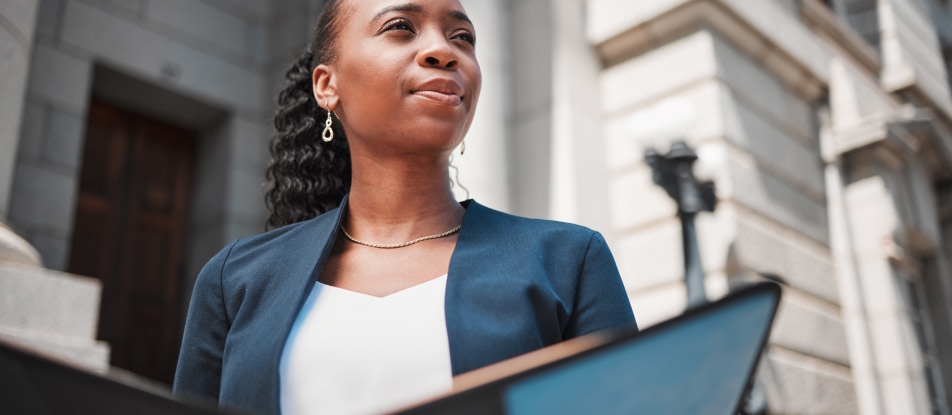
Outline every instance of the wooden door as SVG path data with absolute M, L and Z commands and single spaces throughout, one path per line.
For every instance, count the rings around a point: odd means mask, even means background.
M 112 365 L 167 383 L 172 381 L 180 343 L 180 317 L 184 263 L 183 250 L 188 198 L 194 159 L 195 139 L 183 130 L 94 101 L 91 106 L 87 126 L 79 192 L 76 206 L 69 272 L 100 278 L 103 284 L 98 338 L 110 343 Z

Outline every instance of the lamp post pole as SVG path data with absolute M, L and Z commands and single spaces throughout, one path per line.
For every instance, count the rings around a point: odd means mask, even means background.
M 653 181 L 664 189 L 668 195 L 674 199 L 678 207 L 678 215 L 681 222 L 684 253 L 685 279 L 688 307 L 693 307 L 707 303 L 704 282 L 704 276 L 695 224 L 695 218 L 697 214 L 704 211 L 713 212 L 716 206 L 715 186 L 712 181 L 699 182 L 693 173 L 693 166 L 698 157 L 694 151 L 683 141 L 676 141 L 672 145 L 668 153 L 663 155 L 651 147 L 645 151 L 645 160 L 653 170 Z

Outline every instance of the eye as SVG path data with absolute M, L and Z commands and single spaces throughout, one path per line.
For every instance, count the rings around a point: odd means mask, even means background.
M 465 32 L 462 32 L 458 33 L 451 38 L 453 39 L 457 39 L 462 40 L 474 46 L 475 46 L 476 41 L 475 37 L 472 33 L 463 31 Z
M 408 31 L 412 32 L 413 28 L 412 24 L 408 20 L 400 18 L 402 19 L 396 19 L 387 23 L 382 31 L 388 31 L 392 30 L 403 31 Z

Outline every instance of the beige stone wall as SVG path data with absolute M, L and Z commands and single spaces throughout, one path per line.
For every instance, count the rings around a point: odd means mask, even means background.
M 933 318 L 927 345 L 900 340 L 903 333 L 883 334 L 892 327 L 912 327 L 919 315 L 894 311 L 908 306 L 909 296 L 894 286 L 899 280 L 881 246 L 887 235 L 910 233 L 909 246 L 917 240 L 941 241 L 933 184 L 949 173 L 915 154 L 894 156 L 902 169 L 888 175 L 897 190 L 882 191 L 880 201 L 861 199 L 866 183 L 858 179 L 858 158 L 841 156 L 887 138 L 911 115 L 909 103 L 941 113 L 950 95 L 943 84 L 929 83 L 928 77 L 945 80 L 944 68 L 936 64 L 939 41 L 921 2 L 834 2 L 835 11 L 814 2 L 657 1 L 645 2 L 589 0 L 588 37 L 602 58 L 600 89 L 607 145 L 604 157 L 609 168 L 613 246 L 640 322 L 649 324 L 680 312 L 684 305 L 679 227 L 672 201 L 651 182 L 650 170 L 641 160 L 644 149 L 682 136 L 713 161 L 704 167 L 717 182 L 721 202 L 715 214 L 700 218 L 701 246 L 709 293 L 715 297 L 725 292 L 738 268 L 781 274 L 789 283 L 761 377 L 772 380 L 767 386 L 771 408 L 778 413 L 927 413 L 931 412 L 922 352 L 931 344 L 937 351 L 946 319 Z M 660 117 L 673 100 L 693 108 L 692 123 L 678 131 L 637 127 Z M 924 143 L 944 155 L 946 121 L 941 116 L 928 122 L 937 133 L 923 135 Z M 902 88 L 890 87 L 890 76 L 901 70 L 909 67 L 917 80 Z M 952 278 L 944 266 L 932 275 L 936 288 Z M 942 318 L 949 312 L 948 305 L 934 305 L 932 313 Z M 950 293 L 944 292 L 932 302 L 941 303 Z
M 509 50 L 512 46 L 509 41 L 510 33 L 507 23 L 509 7 L 506 0 L 462 0 L 463 6 L 476 27 L 478 39 L 477 56 L 483 76 L 483 84 L 476 115 L 466 138 L 466 155 L 454 154 L 454 164 L 458 169 L 460 183 L 469 190 L 469 196 L 488 206 L 505 211 L 511 211 L 510 174 L 508 145 L 510 138 L 507 115 L 511 112 L 512 86 L 509 69 L 511 63 Z M 458 186 L 454 190 L 458 200 L 464 200 L 467 195 L 464 189 Z M 455 171 L 451 171 L 455 179 Z
M 928 413 L 932 407 L 927 378 L 931 369 L 926 360 L 936 358 L 937 345 L 932 330 L 921 332 L 917 326 L 920 322 L 928 328 L 930 318 L 919 311 L 926 305 L 916 305 L 928 300 L 924 290 L 926 278 L 947 278 L 947 274 L 930 274 L 917 259 L 909 240 L 905 240 L 904 231 L 909 224 L 907 211 L 914 200 L 905 193 L 912 181 L 904 176 L 902 167 L 877 159 L 882 154 L 862 153 L 854 156 L 856 163 L 863 163 L 865 167 L 853 173 L 846 186 L 846 204 L 850 213 L 849 221 L 855 243 L 856 258 L 862 278 L 862 289 L 867 300 L 865 310 L 869 328 L 877 378 L 883 394 L 881 399 L 884 413 Z M 939 388 L 943 387 L 941 377 L 935 377 L 940 383 Z
M 952 99 L 941 44 L 926 1 L 918 0 L 890 0 L 879 2 L 878 8 L 879 24 L 882 31 L 879 41 L 883 60 L 882 79 L 883 86 L 890 91 L 912 88 L 928 100 L 935 108 L 948 114 L 952 114 Z M 948 31 L 943 27 L 943 33 Z
M 600 78 L 609 144 L 605 155 L 612 169 L 612 207 L 617 256 L 639 320 L 645 326 L 682 312 L 684 306 L 679 222 L 672 201 L 651 181 L 650 170 L 641 160 L 644 148 L 666 137 L 636 137 L 637 122 L 658 116 L 656 103 L 676 99 L 694 104 L 698 117 L 694 127 L 684 133 L 689 143 L 716 157 L 711 168 L 719 188 L 720 205 L 716 214 L 700 218 L 699 227 L 709 295 L 714 298 L 726 293 L 733 266 L 780 274 L 791 284 L 772 335 L 772 350 L 763 367 L 764 377 L 772 380 L 767 390 L 773 409 L 793 413 L 804 411 L 855 412 L 845 334 L 829 252 L 823 182 L 815 124 L 811 106 L 781 82 L 755 58 L 735 46 L 717 31 L 701 29 L 666 43 L 656 44 L 650 51 L 605 69 Z

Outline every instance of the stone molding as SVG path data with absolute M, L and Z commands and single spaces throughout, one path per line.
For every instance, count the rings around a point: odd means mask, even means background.
M 851 170 L 860 170 L 863 165 L 878 164 L 897 171 L 909 163 L 922 162 L 933 177 L 952 177 L 952 136 L 933 117 L 931 111 L 906 106 L 893 114 L 882 113 L 869 117 L 862 123 L 834 133 L 833 145 L 835 157 L 850 161 Z M 881 241 L 883 259 L 888 259 L 892 264 L 913 274 L 917 273 L 916 259 L 933 255 L 940 244 L 934 237 L 910 224 L 901 227 Z
M 894 128 L 901 129 L 918 140 L 919 148 L 919 153 L 933 175 L 949 178 L 952 177 L 952 133 L 938 117 L 936 112 L 928 108 L 921 108 L 905 107 L 902 119 L 892 123 Z
M 42 266 L 41 257 L 35 248 L 14 232 L 6 225 L 5 220 L 0 214 L 0 261 L 6 261 L 25 265 L 36 266 Z
M 934 119 L 930 110 L 907 108 L 897 116 L 883 113 L 867 118 L 864 122 L 847 129 L 836 131 L 833 146 L 834 154 L 838 157 L 845 157 L 850 154 L 875 147 L 879 159 L 894 165 L 897 161 L 902 164 L 914 161 L 923 162 L 932 175 L 938 177 L 952 177 L 952 134 L 939 122 Z
M 853 30 L 835 16 L 829 9 L 818 0 L 799 0 L 801 17 L 817 32 L 829 37 L 851 57 L 861 64 L 871 74 L 878 74 L 882 66 L 881 55 Z
M 643 22 L 636 22 L 633 26 L 614 32 L 589 33 L 589 41 L 594 45 L 605 66 L 611 66 L 691 31 L 706 27 L 712 28 L 763 64 L 787 86 L 808 102 L 813 102 L 820 98 L 829 82 L 829 65 L 830 53 L 822 47 L 816 37 L 792 15 L 772 2 L 756 2 L 756 8 L 753 3 L 728 0 L 691 0 L 683 2 Z M 783 20 L 782 28 L 800 33 L 775 33 L 762 29 L 770 26 L 775 20 Z

